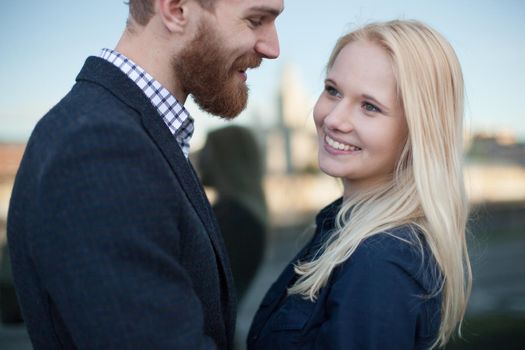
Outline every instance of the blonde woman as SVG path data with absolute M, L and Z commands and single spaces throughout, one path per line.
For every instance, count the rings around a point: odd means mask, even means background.
M 444 345 L 458 328 L 464 315 L 470 288 L 471 275 L 465 237 L 465 229 L 468 213 L 462 171 L 463 81 L 459 62 L 450 44 L 439 33 L 417 21 L 392 21 L 367 25 L 340 38 L 329 60 L 325 86 L 314 109 L 314 119 L 319 139 L 319 164 L 322 171 L 342 180 L 344 190 L 341 198 L 320 211 L 316 219 L 316 234 L 285 270 L 267 293 L 253 321 L 248 340 L 248 349 L 426 349 Z

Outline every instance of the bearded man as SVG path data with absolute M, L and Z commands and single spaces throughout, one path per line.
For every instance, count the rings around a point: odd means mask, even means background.
M 8 216 L 8 236 L 14 279 L 22 311 L 34 349 L 232 349 L 236 308 L 230 269 L 221 237 L 207 199 L 188 159 L 189 144 L 193 131 L 193 119 L 183 105 L 189 93 L 203 110 L 230 120 L 245 108 L 247 101 L 247 70 L 259 66 L 263 58 L 276 58 L 280 52 L 274 19 L 283 11 L 283 0 L 129 0 L 130 14 L 126 28 L 115 49 L 103 49 L 99 57 L 88 57 L 71 91 L 39 121 L 30 138 L 15 183 Z

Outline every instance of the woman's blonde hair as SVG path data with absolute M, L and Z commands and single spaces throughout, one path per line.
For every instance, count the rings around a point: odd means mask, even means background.
M 466 243 L 466 226 L 468 215 L 468 205 L 463 182 L 463 118 L 464 90 L 462 74 L 459 62 L 451 45 L 438 33 L 421 22 L 396 20 L 388 22 L 369 24 L 340 38 L 332 53 L 327 66 L 329 70 L 342 48 L 352 42 L 363 40 L 377 44 L 389 54 L 408 128 L 407 140 L 390 181 L 365 193 L 360 193 L 345 201 L 337 215 L 335 230 L 317 258 L 310 262 L 299 262 L 294 270 L 301 276 L 289 290 L 289 294 L 299 294 L 313 300 L 327 281 L 334 268 L 348 259 L 363 240 L 375 234 L 403 225 L 417 227 L 424 237 L 440 270 L 436 279 L 436 288 L 431 295 L 442 293 L 441 323 L 438 336 L 433 346 L 443 346 L 462 322 L 471 286 L 471 272 Z

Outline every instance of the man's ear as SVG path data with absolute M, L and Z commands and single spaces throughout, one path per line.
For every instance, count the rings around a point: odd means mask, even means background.
M 167 30 L 171 32 L 183 32 L 188 22 L 188 18 L 189 8 L 188 3 L 191 1 L 185 0 L 157 0 L 159 15 Z

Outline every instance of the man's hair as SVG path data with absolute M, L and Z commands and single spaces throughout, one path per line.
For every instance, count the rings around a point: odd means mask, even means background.
M 136 23 L 140 25 L 146 25 L 154 13 L 154 5 L 153 0 L 129 0 L 127 4 L 129 5 L 129 14 L 130 18 L 128 20 L 128 26 L 131 19 Z
M 154 14 L 154 0 L 128 0 L 130 18 L 136 23 L 143 26 L 147 24 Z M 204 9 L 208 10 L 212 10 L 216 0 L 196 0 Z M 129 19 L 128 22 L 129 25 Z

